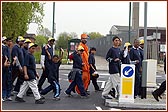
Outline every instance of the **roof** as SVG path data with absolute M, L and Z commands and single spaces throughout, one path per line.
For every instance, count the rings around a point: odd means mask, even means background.
M 124 26 L 114 25 L 115 28 L 119 30 L 124 30 L 128 31 L 129 30 L 129 26 Z M 133 28 L 131 27 L 130 27 L 131 29 Z
M 23 36 L 26 38 L 35 38 L 36 35 L 34 34 L 28 34 L 28 33 Z
M 114 27 L 119 30 L 122 31 L 120 30 L 124 31 L 128 31 L 129 30 L 129 26 L 124 26 L 116 25 L 111 26 Z M 166 27 L 157 27 L 159 31 L 160 30 L 166 30 Z M 156 27 L 147 27 L 147 29 L 156 29 Z M 144 29 L 144 27 L 140 26 L 139 29 Z M 132 27 L 131 28 L 132 30 Z

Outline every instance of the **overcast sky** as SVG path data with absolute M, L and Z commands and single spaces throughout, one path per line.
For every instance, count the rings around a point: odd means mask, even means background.
M 86 32 L 99 32 L 103 35 L 105 35 L 109 33 L 110 28 L 114 25 L 129 25 L 129 2 L 124 1 L 71 1 L 70 2 L 64 1 L 56 1 L 55 4 L 55 15 L 56 31 L 55 38 L 62 32 L 76 32 L 79 37 L 81 33 Z M 166 1 L 160 2 L 162 1 L 150 1 L 152 2 L 148 2 L 148 18 L 147 25 L 151 27 L 166 27 L 167 25 L 167 3 Z M 52 31 L 53 8 L 53 2 L 47 2 L 44 6 L 44 12 L 45 14 L 42 25 Z M 144 26 L 144 2 L 140 2 L 140 12 L 139 21 L 140 26 Z M 36 35 L 37 26 L 36 24 L 32 23 L 29 27 L 28 33 L 35 33 Z

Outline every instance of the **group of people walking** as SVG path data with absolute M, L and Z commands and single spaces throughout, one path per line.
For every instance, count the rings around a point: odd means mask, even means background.
M 16 40 L 16 43 L 10 51 L 9 41 L 11 41 L 11 39 L 4 37 L 6 36 L 2 37 L 2 80 L 2 101 L 12 101 L 11 95 L 12 91 L 12 90 L 18 93 L 17 94 L 15 100 L 21 102 L 26 102 L 23 100 L 23 96 L 28 88 L 28 87 L 31 88 L 35 98 L 35 102 L 36 104 L 40 104 L 44 103 L 43 99 L 40 94 L 37 87 L 36 77 L 38 78 L 39 76 L 37 72 L 36 73 L 36 68 L 35 59 L 33 55 L 37 46 L 36 44 L 31 42 L 32 41 L 28 39 L 24 39 L 22 36 L 18 36 Z M 12 85 L 17 77 L 17 80 L 15 86 Z
M 42 48 L 41 59 L 41 63 L 43 71 L 41 78 L 36 71 L 35 59 L 33 55 L 37 46 L 37 44 L 33 43 L 28 39 L 24 39 L 21 35 L 16 39 L 16 43 L 13 47 L 11 51 L 10 51 L 9 47 L 11 39 L 5 38 L 7 37 L 2 37 L 2 85 L 2 101 L 12 101 L 11 94 L 12 90 L 17 93 L 15 101 L 21 102 L 25 102 L 23 96 L 26 92 L 27 94 L 32 93 L 34 94 L 36 104 L 42 104 L 46 101 L 43 95 L 45 95 L 53 89 L 53 100 L 60 100 L 60 94 L 61 88 L 59 82 L 59 69 L 63 56 L 64 51 L 61 47 L 60 52 L 61 52 L 59 56 L 54 54 L 53 45 L 56 39 L 52 38 L 48 38 L 48 43 Z M 118 36 L 114 36 L 112 39 L 113 46 L 109 49 L 106 55 L 106 59 L 109 63 L 109 72 L 110 76 L 106 83 L 105 87 L 102 93 L 102 99 L 107 99 L 112 98 L 107 95 L 111 94 L 115 98 L 119 99 L 120 87 L 120 74 L 121 64 L 135 64 L 135 77 L 134 94 L 134 98 L 135 98 L 141 95 L 141 82 L 142 70 L 143 50 L 144 40 L 140 40 L 135 39 L 132 46 L 128 41 L 124 45 L 124 49 L 120 50 L 122 40 Z M 88 35 L 83 33 L 81 36 L 81 41 L 74 52 L 69 57 L 73 62 L 73 67 L 68 76 L 70 84 L 68 88 L 64 92 L 67 96 L 71 97 L 72 95 L 71 93 L 72 91 L 80 95 L 81 98 L 88 98 L 89 93 L 88 89 L 90 84 L 91 79 L 95 90 L 96 91 L 101 91 L 97 83 L 97 79 L 99 76 L 95 64 L 95 59 L 94 55 L 96 54 L 96 48 L 93 47 L 89 49 L 86 43 L 87 43 Z M 45 88 L 41 88 L 46 79 L 48 78 L 49 86 Z M 15 86 L 12 85 L 17 77 L 17 81 Z M 38 84 L 37 83 L 36 78 L 40 78 Z M 156 92 L 152 94 L 155 95 Z
M 134 41 L 134 45 L 132 45 L 128 42 L 127 41 L 124 45 L 124 49 L 122 50 L 120 50 L 121 40 L 118 36 L 114 36 L 112 40 L 113 44 L 113 45 L 109 50 L 106 55 L 106 59 L 109 63 L 109 73 L 110 75 L 108 80 L 102 93 L 102 98 L 106 99 L 110 99 L 112 98 L 108 96 L 109 93 L 113 95 L 112 96 L 118 99 L 119 98 L 120 90 L 120 72 L 121 64 L 135 64 L 135 77 L 134 94 L 134 98 L 141 95 L 141 81 L 142 69 L 143 51 L 144 40 L 140 40 L 140 41 L 136 39 Z
M 48 43 L 42 48 L 41 59 L 41 63 L 43 71 L 42 75 L 41 76 L 36 72 L 36 68 L 35 59 L 33 55 L 37 46 L 37 44 L 33 43 L 29 39 L 25 39 L 21 36 L 17 37 L 16 42 L 16 43 L 10 51 L 8 44 L 7 46 L 7 44 L 10 39 L 11 42 L 11 39 L 4 37 L 2 37 L 2 46 L 3 70 L 2 74 L 3 78 L 2 93 L 2 101 L 12 101 L 11 95 L 14 93 L 17 93 L 15 100 L 15 101 L 22 102 L 26 102 L 23 98 L 24 94 L 28 95 L 32 93 L 34 94 L 36 104 L 42 104 L 46 101 L 43 95 L 45 95 L 52 90 L 53 90 L 54 93 L 53 98 L 55 100 L 60 100 L 60 92 L 61 90 L 59 82 L 59 68 L 61 64 L 61 61 L 63 57 L 64 50 L 61 47 L 60 52 L 61 50 L 60 56 L 56 55 L 54 55 L 53 45 L 55 40 L 54 38 L 48 38 Z M 98 74 L 96 73 L 96 69 L 94 55 L 96 52 L 96 48 L 91 48 L 89 53 L 87 45 L 86 46 L 88 35 L 82 33 L 81 38 L 81 42 L 74 53 L 72 54 L 71 58 L 73 61 L 73 67 L 72 71 L 75 72 L 75 76 L 73 80 L 70 81 L 71 83 L 69 87 L 65 92 L 68 96 L 71 95 L 71 91 L 73 91 L 77 93 L 82 97 L 80 98 L 87 98 L 89 93 L 88 92 L 88 87 L 90 83 L 90 77 L 93 81 L 93 85 L 95 86 L 95 90 L 99 92 L 99 87 L 97 83 Z M 45 88 L 41 88 L 44 83 L 46 79 L 48 79 L 49 85 L 49 86 Z M 16 79 L 17 78 L 16 84 L 14 85 L 13 85 Z M 38 78 L 40 78 L 38 82 L 38 84 L 36 80 Z M 93 74 L 96 76 L 89 76 Z

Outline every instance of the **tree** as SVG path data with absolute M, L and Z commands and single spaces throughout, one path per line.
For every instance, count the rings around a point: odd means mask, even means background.
M 92 32 L 88 33 L 88 34 L 90 38 L 90 39 L 94 39 L 103 37 L 103 35 L 102 35 L 98 32 Z
M 70 35 L 70 37 L 75 38 L 79 37 L 78 36 L 77 33 L 73 32 L 71 32 Z
M 42 27 L 41 24 L 44 14 L 43 11 L 43 3 L 35 2 L 3 2 L 2 5 L 2 35 L 4 35 L 8 37 L 17 37 L 19 35 L 24 35 L 28 29 L 28 25 L 33 22 L 34 23 L 38 24 L 39 27 Z
M 38 46 L 42 46 L 42 45 L 47 43 L 47 38 L 46 37 L 41 35 L 37 35 L 36 38 L 36 44 L 37 42 Z
M 52 35 L 51 36 L 51 31 L 47 28 L 39 28 L 37 32 L 38 35 L 41 35 L 47 37 L 51 37 Z
M 58 37 L 57 44 L 56 46 L 59 48 L 61 48 L 66 49 L 68 45 L 68 40 L 72 39 L 72 37 L 66 32 L 62 32 L 64 33 L 60 33 Z

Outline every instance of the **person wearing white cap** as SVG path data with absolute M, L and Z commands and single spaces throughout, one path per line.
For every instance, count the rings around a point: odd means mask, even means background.
M 55 39 L 51 37 L 49 38 L 48 39 L 48 44 L 46 45 L 42 48 L 41 59 L 41 64 L 43 71 L 43 72 L 38 83 L 39 92 L 40 91 L 42 90 L 42 86 L 45 81 L 47 77 L 47 75 L 49 72 L 49 67 L 48 69 L 49 65 L 49 60 L 51 60 L 46 52 L 47 49 L 49 53 L 49 54 L 51 57 L 51 59 L 54 53 L 53 54 L 54 49 L 53 51 L 53 46 Z
M 15 99 L 15 101 L 21 102 L 25 102 L 25 100 L 23 100 L 23 97 L 25 93 L 29 86 L 33 92 L 33 94 L 35 98 L 35 104 L 42 104 L 46 101 L 44 101 L 44 97 L 41 97 L 39 92 L 38 89 L 36 79 L 36 77 L 39 78 L 39 76 L 37 72 L 36 71 L 35 56 L 34 58 L 33 54 L 35 51 L 36 46 L 37 48 L 37 44 L 31 43 L 28 46 L 28 52 L 25 57 L 24 62 L 24 81 L 20 88 L 20 90 Z
M 23 52 L 24 58 L 25 56 L 28 52 L 28 46 L 30 42 L 31 44 L 31 40 L 29 39 L 25 39 L 22 50 L 23 50 Z
M 25 39 L 21 36 L 18 36 L 16 40 L 16 43 L 13 47 L 11 52 L 11 56 L 12 64 L 14 60 L 12 59 L 15 57 L 17 57 L 18 61 L 17 61 L 18 63 L 13 66 L 12 67 L 12 83 L 14 82 L 17 77 L 18 77 L 14 90 L 15 93 L 19 92 L 20 86 L 23 82 L 23 69 L 24 59 L 22 47 L 24 43 Z
M 24 59 L 25 57 L 28 53 L 28 46 L 31 42 L 31 40 L 27 38 L 28 39 L 25 39 L 22 50 L 23 50 L 23 53 Z M 32 92 L 30 88 L 29 88 L 26 93 L 27 96 L 31 96 L 29 95 L 33 93 Z
M 7 55 L 9 55 L 7 53 L 7 49 L 6 42 L 7 38 L 8 37 L 4 36 L 2 38 L 2 55 L 5 56 L 5 55 L 9 58 Z
M 131 48 L 132 48 L 132 45 L 128 42 L 127 41 L 124 45 L 124 48 L 121 53 L 121 60 L 122 64 L 130 64 L 131 60 L 130 59 L 129 53 Z
M 10 51 L 7 45 L 6 46 L 7 42 L 6 44 L 7 40 L 6 42 L 7 39 L 6 36 L 3 36 L 2 39 L 2 63 L 3 61 L 2 68 L 2 101 L 12 101 L 11 94 L 12 87 L 11 80 L 10 65 L 10 58 L 9 60 L 10 56 Z

